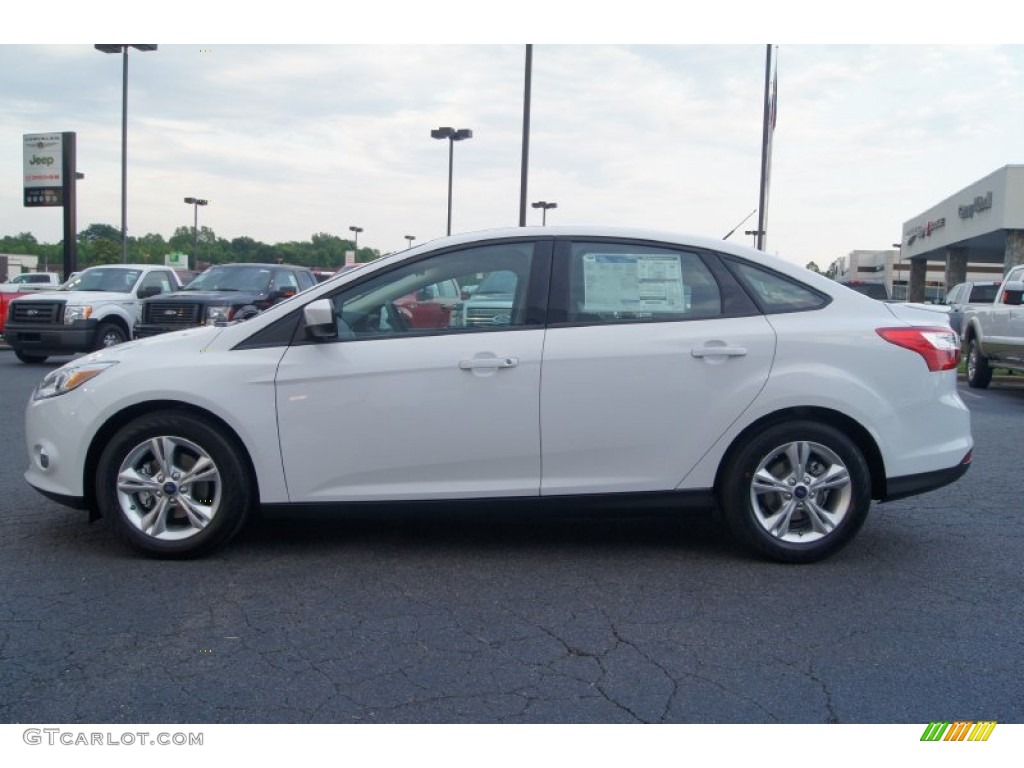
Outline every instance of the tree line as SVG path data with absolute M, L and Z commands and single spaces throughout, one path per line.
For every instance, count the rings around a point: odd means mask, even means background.
M 198 229 L 198 260 L 201 267 L 211 264 L 246 262 L 267 263 L 281 262 L 317 268 L 334 270 L 343 265 L 346 251 L 355 250 L 353 240 L 326 233 L 316 233 L 307 241 L 294 241 L 269 244 L 247 237 L 239 237 L 229 240 L 218 237 L 211 228 L 204 226 Z M 156 232 L 137 237 L 128 236 L 128 263 L 163 264 L 168 254 L 183 252 L 192 257 L 196 249 L 196 238 L 191 227 L 179 226 L 168 240 Z M 121 263 L 123 246 L 120 229 L 107 224 L 92 224 L 79 232 L 77 238 L 77 263 L 79 269 L 95 265 Z M 64 241 L 50 244 L 39 242 L 29 231 L 0 237 L 0 253 L 39 256 L 39 268 L 58 272 L 63 265 Z M 382 255 L 376 249 L 361 247 L 356 252 L 356 262 L 370 261 Z

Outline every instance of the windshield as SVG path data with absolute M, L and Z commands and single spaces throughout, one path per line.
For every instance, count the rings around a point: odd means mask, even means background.
M 96 291 L 130 293 L 141 274 L 141 270 L 121 267 L 95 267 L 84 271 L 76 278 L 65 286 L 68 291 Z
M 219 266 L 209 268 L 187 285 L 183 290 L 190 291 L 249 291 L 262 293 L 269 290 L 272 271 L 269 267 L 250 266 L 240 267 Z

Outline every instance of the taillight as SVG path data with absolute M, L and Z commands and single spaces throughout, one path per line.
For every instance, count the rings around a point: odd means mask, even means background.
M 875 331 L 888 342 L 918 353 L 923 357 L 930 371 L 940 371 L 952 369 L 958 366 L 961 354 L 958 336 L 949 327 L 900 327 L 898 328 L 880 328 Z

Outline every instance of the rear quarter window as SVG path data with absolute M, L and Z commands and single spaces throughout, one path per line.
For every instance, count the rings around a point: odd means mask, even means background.
M 728 264 L 739 280 L 751 294 L 754 300 L 766 314 L 815 310 L 827 305 L 830 299 L 827 295 L 788 277 L 764 268 L 745 262 L 728 260 Z

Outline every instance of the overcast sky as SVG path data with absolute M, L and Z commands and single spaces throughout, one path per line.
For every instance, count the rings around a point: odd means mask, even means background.
M 525 43 L 534 37 L 528 200 L 558 202 L 547 223 L 645 226 L 722 237 L 758 206 L 766 37 L 721 15 L 710 45 L 684 20 L 651 14 L 621 19 L 621 39 L 653 39 L 638 45 L 614 44 L 617 19 L 574 33 L 570 19 L 544 4 L 515 6 L 536 21 L 551 13 L 556 24 L 537 28 L 482 16 L 481 5 L 438 7 L 428 16 L 403 16 L 393 45 L 385 11 L 367 20 L 342 13 L 344 24 L 295 3 L 278 36 L 275 19 L 264 19 L 240 30 L 229 17 L 203 17 L 190 3 L 166 6 L 176 19 L 165 29 L 142 23 L 135 39 L 160 44 L 157 52 L 129 54 L 128 119 L 128 230 L 134 237 L 193 224 L 185 196 L 209 198 L 198 219 L 222 238 L 249 236 L 268 243 L 306 239 L 320 231 L 350 237 L 349 226 L 361 226 L 360 244 L 387 252 L 445 234 L 449 143 L 430 139 L 432 127 L 472 128 L 473 138 L 455 145 L 453 232 L 517 225 L 519 214 Z M 972 45 L 950 45 L 948 34 L 902 35 L 920 15 L 882 15 L 886 6 L 867 4 L 881 27 L 917 43 L 833 44 L 836 34 L 777 32 L 778 50 L 778 107 L 768 211 L 767 249 L 802 265 L 814 259 L 821 267 L 855 249 L 886 249 L 900 239 L 902 223 L 1004 165 L 1024 162 L 1024 46 L 988 46 L 975 33 Z M 121 56 L 102 54 L 86 41 L 104 36 L 96 19 L 80 28 L 68 23 L 59 35 L 34 26 L 28 38 L 3 37 L 0 59 L 0 235 L 30 231 L 43 242 L 60 241 L 61 210 L 22 207 L 23 134 L 75 131 L 80 171 L 78 229 L 97 222 L 120 227 Z M 756 213 L 731 238 L 751 244 Z M 496 42 L 459 42 L 473 37 L 458 20 Z M 528 208 L 528 223 L 540 224 L 540 211 Z

